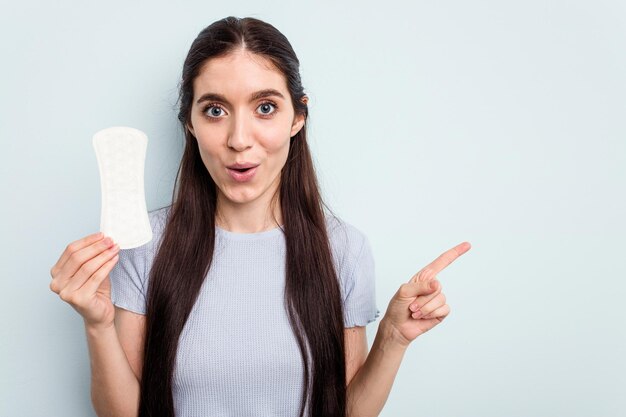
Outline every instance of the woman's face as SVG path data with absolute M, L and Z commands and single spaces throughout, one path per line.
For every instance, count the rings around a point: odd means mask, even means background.
M 271 197 L 279 185 L 281 170 L 285 164 L 289 150 L 290 138 L 300 130 L 304 123 L 304 114 L 294 118 L 294 111 L 283 74 L 270 66 L 270 61 L 263 57 L 246 52 L 239 51 L 223 57 L 211 59 L 205 63 L 193 84 L 194 96 L 191 111 L 191 126 L 186 126 L 197 140 L 202 160 L 218 188 L 218 199 L 226 198 L 232 203 L 245 203 L 253 201 L 262 196 Z M 249 163 L 258 166 L 243 174 L 227 167 L 237 163 Z M 257 94 L 270 89 L 275 91 Z

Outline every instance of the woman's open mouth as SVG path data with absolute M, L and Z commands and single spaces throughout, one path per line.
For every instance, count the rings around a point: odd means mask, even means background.
M 254 176 L 257 170 L 258 166 L 255 167 L 234 169 L 235 168 L 226 168 L 229 174 L 235 181 L 239 182 L 243 182 L 250 181 Z

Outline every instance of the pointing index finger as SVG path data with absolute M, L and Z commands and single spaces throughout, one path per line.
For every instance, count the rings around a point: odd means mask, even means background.
M 446 267 L 459 257 L 465 253 L 471 248 L 471 244 L 468 242 L 463 242 L 445 252 L 428 265 L 426 268 L 432 270 L 436 274 L 443 270 Z

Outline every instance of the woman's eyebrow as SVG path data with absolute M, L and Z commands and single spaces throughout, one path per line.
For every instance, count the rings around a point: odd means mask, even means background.
M 260 90 L 251 94 L 249 101 L 251 102 L 261 98 L 272 96 L 276 96 L 285 99 L 283 95 L 277 90 L 269 88 L 271 89 L 266 89 Z M 197 100 L 197 105 L 204 101 L 218 101 L 223 102 L 231 106 L 231 104 L 223 95 L 216 93 L 209 92 L 204 94 Z

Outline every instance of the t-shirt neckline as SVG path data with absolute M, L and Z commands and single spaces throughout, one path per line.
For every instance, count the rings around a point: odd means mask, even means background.
M 267 230 L 259 232 L 251 233 L 242 233 L 229 231 L 224 229 L 217 225 L 215 225 L 216 232 L 225 237 L 232 240 L 254 240 L 270 238 L 282 234 L 285 225 L 278 226 L 272 229 Z

